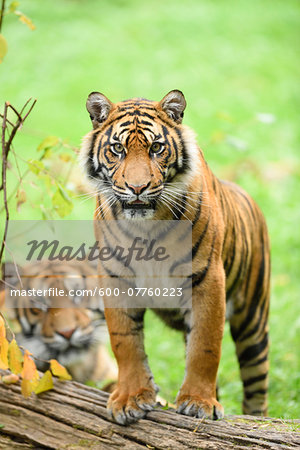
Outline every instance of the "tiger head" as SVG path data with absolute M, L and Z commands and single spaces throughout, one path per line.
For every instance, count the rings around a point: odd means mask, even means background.
M 186 104 L 183 94 L 177 90 L 172 90 L 159 103 L 140 98 L 131 99 L 114 104 L 101 93 L 93 92 L 89 95 L 86 106 L 92 120 L 93 130 L 84 138 L 81 153 L 81 161 L 85 172 L 97 191 L 102 197 L 100 211 L 104 219 L 108 209 L 112 211 L 114 218 L 159 218 L 159 209 L 172 204 L 172 187 L 183 191 L 197 169 L 199 161 L 199 150 L 196 144 L 193 132 L 181 124 Z
M 72 261 L 67 263 L 62 262 L 32 263 L 24 267 L 17 266 L 18 274 L 14 265 L 10 263 L 5 263 L 5 280 L 7 284 L 6 292 L 2 291 L 3 302 L 2 309 L 5 313 L 16 336 L 17 342 L 32 353 L 36 359 L 38 369 L 45 370 L 48 366 L 46 361 L 55 358 L 69 370 L 74 379 L 82 382 L 89 379 L 110 378 L 110 364 L 109 357 L 105 353 L 105 346 L 108 336 L 101 298 L 95 300 L 90 308 L 80 306 L 80 301 L 86 301 L 86 299 L 67 295 L 71 288 L 78 293 L 93 288 L 95 283 L 95 269 L 87 263 Z M 33 289 L 45 292 L 50 288 L 63 291 L 66 296 L 58 298 L 54 296 L 32 297 Z M 13 287 L 14 295 L 10 294 Z

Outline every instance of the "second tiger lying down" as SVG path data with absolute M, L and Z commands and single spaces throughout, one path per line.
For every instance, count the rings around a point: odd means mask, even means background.
M 40 298 L 34 304 L 27 296 L 20 296 L 5 300 L 10 304 L 4 313 L 11 322 L 18 344 L 31 352 L 36 358 L 37 368 L 43 371 L 48 368 L 48 364 L 42 360 L 56 359 L 67 368 L 74 380 L 81 382 L 92 381 L 102 383 L 106 381 L 115 381 L 117 377 L 117 371 L 115 363 L 106 349 L 107 333 L 106 323 L 101 302 L 96 302 L 94 308 L 85 308 L 78 305 L 79 299 L 74 298 L 65 300 L 69 303 L 61 307 L 51 307 L 52 298 Z M 22 288 L 27 290 L 55 288 L 64 290 L 67 294 L 71 287 L 79 290 L 84 289 L 90 289 L 95 281 L 96 270 L 89 263 L 67 262 L 43 262 L 32 263 L 22 268 L 17 268 L 22 280 Z M 17 288 L 21 287 L 13 264 L 6 264 L 5 279 L 10 286 Z

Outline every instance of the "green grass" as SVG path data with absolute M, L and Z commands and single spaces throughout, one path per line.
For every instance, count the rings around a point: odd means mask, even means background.
M 24 0 L 19 7 L 35 22 L 36 30 L 31 31 L 8 15 L 4 23 L 3 32 L 8 42 L 8 54 L 0 68 L 1 102 L 8 99 L 14 106 L 21 106 L 28 97 L 37 97 L 38 103 L 17 139 L 15 147 L 24 158 L 35 158 L 35 148 L 46 135 L 58 135 L 78 147 L 81 137 L 91 128 L 85 108 L 85 100 L 90 91 L 99 90 L 113 101 L 138 96 L 159 100 L 170 90 L 176 88 L 184 91 L 188 104 L 184 122 L 196 130 L 207 160 L 216 174 L 236 181 L 251 193 L 266 215 L 272 243 L 272 300 L 270 316 L 271 358 L 269 415 L 295 419 L 300 413 L 300 379 L 299 375 L 300 321 L 299 287 L 300 283 L 300 240 L 299 236 L 300 210 L 298 206 L 300 186 L 299 139 L 299 66 L 296 45 L 299 40 L 300 7 L 297 0 L 212 1 L 176 0 L 141 2 L 137 0 L 89 1 L 67 0 L 43 2 Z M 181 336 L 165 327 L 149 312 L 147 316 L 146 344 L 156 381 L 161 387 L 161 395 L 172 401 L 184 375 L 184 350 Z M 219 378 L 222 400 L 227 413 L 240 413 L 241 389 L 233 346 L 226 328 Z M 28 219 L 39 216 L 38 194 L 32 189 L 29 203 L 11 214 L 13 218 Z M 70 218 L 92 218 L 92 202 L 82 204 L 78 202 Z M 269 113 L 275 117 L 270 125 L 257 120 L 257 113 Z

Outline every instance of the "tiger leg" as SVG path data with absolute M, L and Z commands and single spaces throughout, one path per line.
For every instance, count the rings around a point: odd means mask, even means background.
M 234 314 L 229 318 L 231 333 L 235 343 L 237 356 L 239 363 L 244 395 L 243 402 L 243 411 L 245 414 L 258 415 L 267 415 L 267 399 L 269 363 L 268 358 L 269 343 L 268 332 L 269 292 L 269 265 L 268 260 L 262 259 L 255 264 L 252 264 L 252 269 L 247 279 L 243 291 L 243 297 L 239 299 L 239 305 L 236 306 Z
M 219 401 L 220 399 L 219 388 L 219 384 L 217 379 L 216 384 L 216 400 Z M 187 331 L 185 332 L 184 333 L 185 350 L 186 353 L 187 342 L 189 333 Z
M 216 398 L 216 382 L 217 374 L 221 353 L 221 344 L 223 333 L 225 317 L 225 289 L 224 272 L 222 264 L 216 264 L 206 276 L 204 282 L 193 288 L 193 298 L 190 330 L 187 341 L 186 372 L 185 379 L 177 397 L 177 411 L 182 414 L 192 416 L 218 419 L 223 417 L 223 408 Z
M 105 314 L 111 342 L 112 349 L 115 355 L 119 369 L 117 386 L 110 396 L 107 404 L 108 414 L 110 418 L 120 424 L 125 425 L 132 423 L 145 416 L 146 412 L 152 410 L 156 403 L 156 392 L 158 390 L 153 381 L 153 377 L 148 365 L 143 342 L 143 318 L 145 310 L 137 309 L 113 309 L 105 308 Z
M 267 402 L 268 380 L 268 372 L 269 368 L 268 353 L 269 342 L 268 335 L 268 329 L 265 323 L 255 331 L 249 331 L 238 337 L 237 336 L 235 328 L 231 326 L 231 333 L 235 341 L 237 355 L 240 367 L 240 372 L 243 385 L 243 413 L 253 415 L 267 415 Z

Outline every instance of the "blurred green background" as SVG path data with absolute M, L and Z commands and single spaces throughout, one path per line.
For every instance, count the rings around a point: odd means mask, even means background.
M 300 341 L 300 210 L 298 206 L 300 189 L 299 136 L 299 54 L 296 49 L 299 42 L 300 5 L 298 0 L 252 0 L 188 1 L 172 0 L 143 2 L 139 0 L 42 0 L 21 0 L 19 7 L 33 22 L 36 28 L 32 31 L 12 14 L 6 16 L 2 31 L 8 43 L 8 52 L 0 68 L 1 104 L 8 100 L 19 109 L 29 97 L 38 98 L 37 104 L 15 142 L 15 151 L 25 159 L 38 157 L 37 147 L 44 138 L 50 135 L 59 137 L 71 146 L 79 147 L 82 136 L 92 128 L 84 104 L 90 91 L 99 90 L 114 102 L 135 96 L 159 100 L 172 88 L 184 91 L 188 103 L 184 123 L 195 129 L 209 165 L 218 176 L 236 181 L 252 195 L 266 215 L 272 243 L 272 300 L 270 316 L 271 355 L 269 415 L 287 418 L 300 417 L 300 370 L 299 363 Z M 173 402 L 184 372 L 184 349 L 181 335 L 165 327 L 152 313 L 147 313 L 146 344 L 151 366 L 163 397 Z M 219 377 L 221 399 L 227 413 L 240 413 L 241 389 L 233 345 L 226 327 Z M 33 183 L 29 176 L 22 184 L 28 200 L 17 209 L 13 206 L 11 217 L 17 219 L 41 218 L 40 209 L 49 203 L 44 186 Z M 73 212 L 64 218 L 92 218 L 93 200 L 83 202 L 75 196 Z M 12 171 L 8 187 L 13 191 L 16 175 Z M 25 166 L 21 161 L 19 165 L 22 172 Z

